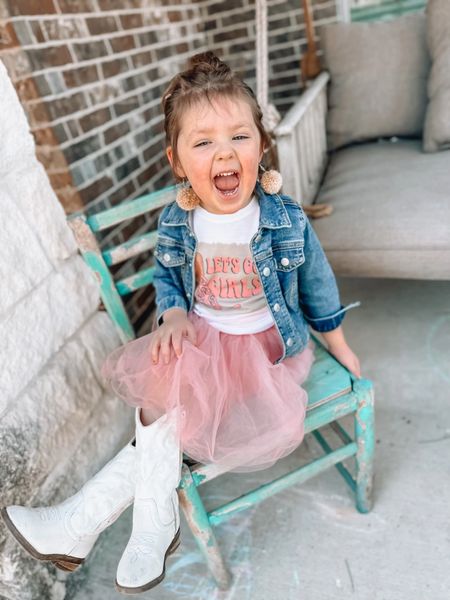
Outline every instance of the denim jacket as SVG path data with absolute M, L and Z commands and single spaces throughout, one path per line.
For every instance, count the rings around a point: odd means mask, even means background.
M 335 277 L 319 241 L 302 208 L 287 195 L 266 195 L 258 182 L 255 191 L 260 204 L 260 220 L 258 230 L 250 242 L 251 253 L 258 272 L 266 299 L 283 344 L 283 354 L 276 362 L 302 351 L 306 346 L 310 336 L 308 325 L 319 332 L 325 332 L 338 328 L 345 315 L 345 311 L 360 303 L 354 303 L 345 307 L 341 305 Z M 163 210 L 159 219 L 158 241 L 155 249 L 156 265 L 154 277 L 158 323 L 162 322 L 164 312 L 177 306 L 191 312 L 194 304 L 195 280 L 194 261 L 197 241 L 192 229 L 189 214 L 173 202 Z

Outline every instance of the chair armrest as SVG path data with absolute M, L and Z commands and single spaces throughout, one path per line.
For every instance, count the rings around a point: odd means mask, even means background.
M 312 204 L 319 188 L 328 159 L 326 139 L 327 85 L 330 77 L 328 72 L 324 72 L 319 75 L 291 108 L 275 130 L 280 168 L 283 179 L 283 191 L 302 205 Z

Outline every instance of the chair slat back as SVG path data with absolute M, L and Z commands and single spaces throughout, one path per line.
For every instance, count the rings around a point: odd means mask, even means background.
M 176 192 L 176 186 L 170 186 L 123 203 L 113 208 L 107 209 L 88 217 L 87 221 L 92 231 L 97 232 L 111 227 L 117 225 L 126 220 L 131 219 L 151 211 L 161 208 L 175 200 Z
M 143 234 L 135 235 L 123 243 L 107 249 L 101 250 L 95 233 L 117 226 L 123 222 L 160 209 L 174 200 L 176 193 L 176 186 L 170 186 L 123 203 L 116 207 L 102 211 L 90 216 L 78 213 L 70 216 L 68 222 L 75 236 L 81 255 L 100 283 L 100 294 L 104 305 L 108 313 L 118 330 L 121 339 L 124 343 L 135 338 L 136 334 L 129 318 L 123 302 L 122 297 L 153 283 L 154 266 L 139 269 L 130 276 L 115 280 L 109 267 L 119 264 L 142 253 L 151 251 L 156 245 L 158 232 L 156 227 Z

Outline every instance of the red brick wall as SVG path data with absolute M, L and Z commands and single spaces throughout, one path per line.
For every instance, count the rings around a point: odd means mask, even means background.
M 70 175 L 83 203 L 96 210 L 141 193 L 168 179 L 168 172 L 161 150 L 162 133 L 159 97 L 169 78 L 190 54 L 203 47 L 203 38 L 200 6 L 176 2 L 161 2 L 159 7 L 145 8 L 146 2 L 134 0 L 12 0 L 8 3 L 10 19 L 5 28 L 11 39 L 1 55 L 22 99 L 38 146 L 38 157 L 42 161 L 63 204 L 68 212 L 78 208 L 78 199 L 74 200 L 65 188 L 68 180 L 66 162 L 70 167 Z
M 254 0 L 199 0 L 192 3 L 161 0 L 149 8 L 144 0 L 8 0 L 2 17 L 0 54 L 15 84 L 26 110 L 38 147 L 38 156 L 45 166 L 56 191 L 68 212 L 79 207 L 80 202 L 96 210 L 146 191 L 169 180 L 170 176 L 163 154 L 161 117 L 159 97 L 168 81 L 190 54 L 208 47 L 214 50 L 245 76 L 251 85 L 255 85 L 255 39 Z M 270 91 L 272 99 L 284 113 L 300 91 L 299 61 L 305 46 L 300 0 L 269 0 Z M 320 23 L 336 19 L 335 0 L 315 0 L 314 5 L 315 19 Z
M 37 153 L 65 210 L 69 212 L 83 208 L 89 212 L 98 211 L 171 182 L 172 178 L 165 156 L 160 96 L 171 77 L 185 64 L 187 57 L 200 50 L 213 49 L 255 87 L 255 0 L 154 0 L 150 3 L 146 0 L 4 0 L 0 7 L 0 59 L 4 61 L 25 109 L 37 146 Z M 283 114 L 301 91 L 299 63 L 305 44 L 301 0 L 268 0 L 270 79 L 270 96 Z M 315 21 L 322 24 L 336 19 L 335 0 L 313 0 Z M 135 311 L 130 310 L 133 320 L 139 320 L 146 310 L 147 296 L 138 292 L 134 297 Z M 101 244 L 119 243 L 128 238 L 130 227 L 116 230 L 103 240 Z M 120 276 L 129 274 L 132 267 L 126 264 L 121 268 Z M 146 229 L 146 221 L 142 218 L 135 226 Z

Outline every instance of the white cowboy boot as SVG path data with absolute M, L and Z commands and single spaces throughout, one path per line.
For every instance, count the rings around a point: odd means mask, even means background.
M 132 502 L 134 497 L 136 448 L 130 442 L 74 495 L 56 506 L 35 508 L 18 506 L 9 506 L 1 510 L 4 521 L 18 542 L 35 558 L 40 560 L 51 561 L 61 570 L 72 571 L 82 564 L 94 545 L 100 533 L 116 520 L 120 515 Z
M 116 578 L 116 587 L 118 591 L 130 594 L 142 592 L 154 587 L 164 578 L 166 558 L 179 546 L 179 517 L 178 498 L 176 489 L 179 483 L 181 474 L 181 453 L 176 434 L 176 423 L 173 415 L 165 415 L 149 426 L 141 425 L 140 410 L 136 409 L 136 449 L 137 453 L 135 498 L 133 512 L 133 527 L 131 536 L 119 563 Z

